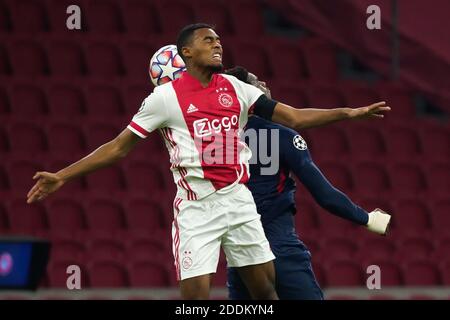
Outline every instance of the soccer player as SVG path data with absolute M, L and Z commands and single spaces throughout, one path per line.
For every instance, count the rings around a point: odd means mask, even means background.
M 28 193 L 28 203 L 41 200 L 57 190 L 70 180 L 110 164 L 125 157 L 131 149 L 151 132 L 159 128 L 170 154 L 171 168 L 178 189 L 174 203 L 174 218 L 172 230 L 174 259 L 182 297 L 186 299 L 205 299 L 209 297 L 211 274 L 216 272 L 220 249 L 222 245 L 230 267 L 236 267 L 253 299 L 277 299 L 274 284 L 273 254 L 264 233 L 251 192 L 247 189 L 249 149 L 239 140 L 239 135 L 246 123 L 249 114 L 255 114 L 297 130 L 303 128 L 323 125 L 340 120 L 383 117 L 382 113 L 391 109 L 383 102 L 361 108 L 311 109 L 297 109 L 267 98 L 262 91 L 229 75 L 218 74 L 222 69 L 222 46 L 219 37 L 209 24 L 193 24 L 181 29 L 177 39 L 177 49 L 186 64 L 187 71 L 178 79 L 155 88 L 153 92 L 146 98 L 128 126 L 113 140 L 101 146 L 89 155 L 56 173 L 38 172 L 32 177 L 38 180 Z M 226 156 L 226 161 L 210 161 L 221 157 Z
M 261 174 L 262 165 L 260 159 L 250 162 L 250 177 L 247 185 L 253 195 L 263 226 L 266 235 L 276 258 L 274 262 L 275 268 L 276 290 L 280 299 L 286 299 L 319 300 L 323 299 L 322 290 L 317 282 L 312 269 L 310 252 L 296 234 L 294 220 L 296 209 L 294 196 L 296 188 L 294 180 L 289 176 L 291 171 L 295 174 L 321 207 L 331 213 L 360 225 L 365 226 L 371 231 L 380 234 L 386 234 L 391 216 L 378 209 L 368 213 L 362 208 L 353 203 L 346 195 L 334 187 L 325 177 L 314 163 L 308 150 L 306 141 L 296 132 L 281 125 L 273 123 L 256 116 L 251 116 L 247 124 L 246 130 L 255 130 L 258 141 L 262 130 L 279 130 L 278 141 L 267 140 L 267 148 L 269 155 L 272 149 L 271 143 L 278 143 L 279 157 L 280 166 L 276 174 L 270 175 Z M 229 295 L 230 299 L 250 299 L 248 292 L 238 273 L 235 268 L 228 268 L 227 272 Z M 270 92 L 265 83 L 258 80 L 256 76 L 241 67 L 236 67 L 224 72 L 259 88 L 270 98 Z M 258 157 L 258 150 L 252 150 L 252 156 Z

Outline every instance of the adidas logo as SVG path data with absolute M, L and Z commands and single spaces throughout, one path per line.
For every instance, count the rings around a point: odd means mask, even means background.
M 191 103 L 187 110 L 187 113 L 190 113 L 198 111 L 198 108 L 196 107 L 192 104 Z

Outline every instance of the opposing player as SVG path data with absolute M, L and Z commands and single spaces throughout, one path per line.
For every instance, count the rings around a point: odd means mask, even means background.
M 177 80 L 157 87 L 146 99 L 128 126 L 114 139 L 77 162 L 55 173 L 37 172 L 33 178 L 38 180 L 28 194 L 28 204 L 43 199 L 74 178 L 108 165 L 125 157 L 137 142 L 156 129 L 160 130 L 170 154 L 171 168 L 178 191 L 174 202 L 173 251 L 182 297 L 188 299 L 204 299 L 209 297 L 211 274 L 216 272 L 221 244 L 226 254 L 228 263 L 232 267 L 236 267 L 252 298 L 259 299 L 277 299 L 274 284 L 273 254 L 264 233 L 251 193 L 244 185 L 248 180 L 248 161 L 251 151 L 239 140 L 239 135 L 246 123 L 249 114 L 256 114 L 266 119 L 272 120 L 295 129 L 323 125 L 340 120 L 381 117 L 383 112 L 391 109 L 383 102 L 362 108 L 312 109 L 297 109 L 267 98 L 262 91 L 231 76 L 217 74 L 222 68 L 222 48 L 219 37 L 210 25 L 204 24 L 187 25 L 180 33 L 177 40 L 178 51 L 186 63 L 187 71 Z
M 294 180 L 290 176 L 290 171 L 295 174 L 321 207 L 333 214 L 362 226 L 366 226 L 370 231 L 380 234 L 386 234 L 391 216 L 378 209 L 369 213 L 355 204 L 343 193 L 334 187 L 325 177 L 314 163 L 308 150 L 306 141 L 296 132 L 288 128 L 263 119 L 257 116 L 251 116 L 247 124 L 246 130 L 254 130 L 258 141 L 263 130 L 269 131 L 277 129 L 279 140 L 272 141 L 279 144 L 276 148 L 279 152 L 279 168 L 274 175 L 265 175 L 261 174 L 262 165 L 260 159 L 251 162 L 250 169 L 251 175 L 247 185 L 252 193 L 261 219 L 266 236 L 276 257 L 274 261 L 276 276 L 276 290 L 280 299 L 319 299 L 323 299 L 322 290 L 317 282 L 312 269 L 310 252 L 304 244 L 298 237 L 295 230 L 294 215 L 296 211 L 294 196 L 296 188 Z M 248 292 L 237 271 L 233 268 L 228 268 L 227 272 L 229 295 L 230 299 L 250 299 Z M 259 81 L 257 77 L 242 67 L 236 67 L 225 72 L 235 76 L 239 79 L 260 88 L 270 99 L 270 92 L 264 82 Z M 267 139 L 267 149 L 269 155 L 274 149 L 271 144 L 271 139 Z M 253 157 L 259 157 L 257 150 L 252 150 Z

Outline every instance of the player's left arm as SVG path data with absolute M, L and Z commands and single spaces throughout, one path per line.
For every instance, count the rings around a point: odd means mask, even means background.
M 384 118 L 383 112 L 390 111 L 390 107 L 386 105 L 386 102 L 382 101 L 366 106 L 354 108 L 347 107 L 330 109 L 304 108 L 300 109 L 294 108 L 286 104 L 279 102 L 276 103 L 273 109 L 273 113 L 269 120 L 293 129 L 297 131 L 302 129 L 321 126 L 338 121 L 345 120 L 370 119 L 375 118 Z
M 383 212 L 375 210 L 369 213 L 365 210 L 351 201 L 349 197 L 331 184 L 318 167 L 314 163 L 308 150 L 306 142 L 298 135 L 291 131 L 287 131 L 282 130 L 279 137 L 281 138 L 280 147 L 282 161 L 284 161 L 305 186 L 319 205 L 332 214 L 361 225 L 367 226 L 369 230 L 381 234 L 385 234 L 391 217 Z

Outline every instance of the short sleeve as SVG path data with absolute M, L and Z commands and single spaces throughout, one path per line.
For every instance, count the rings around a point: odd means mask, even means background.
M 246 113 L 250 113 L 252 107 L 257 100 L 261 96 L 265 93 L 260 89 L 252 85 L 246 83 L 240 80 L 233 76 L 223 74 L 223 76 L 229 80 L 233 85 L 239 100 L 243 109 L 242 111 Z
M 164 103 L 164 98 L 158 88 L 155 88 L 154 92 L 150 94 L 147 98 L 145 98 L 138 112 L 134 115 L 132 120 L 127 128 L 140 137 L 145 138 L 153 131 L 164 126 L 168 118 L 168 112 L 166 107 Z

